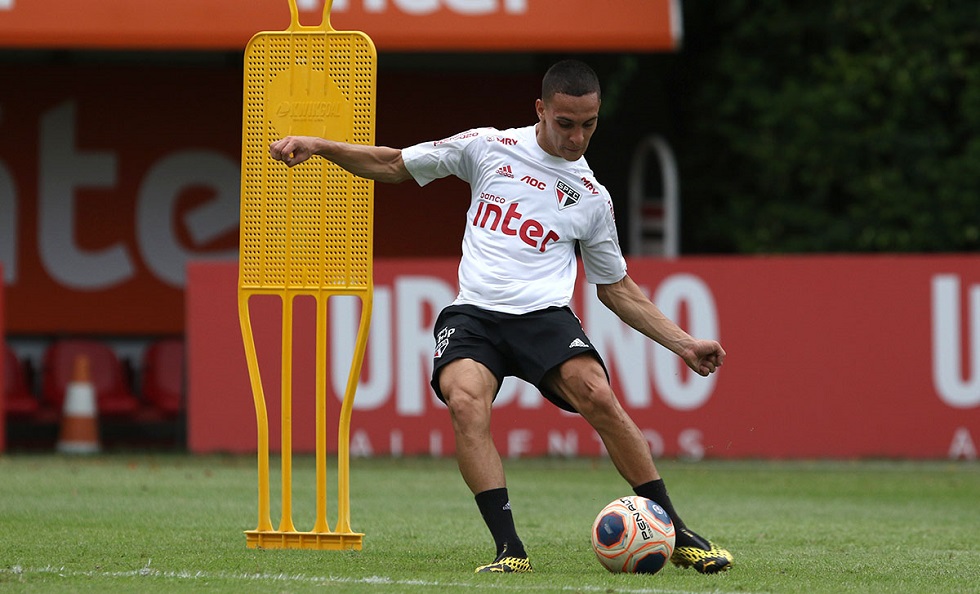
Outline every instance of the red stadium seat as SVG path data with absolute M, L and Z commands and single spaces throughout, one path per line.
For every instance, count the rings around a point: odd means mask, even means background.
M 37 413 L 40 407 L 40 402 L 33 394 L 28 384 L 24 366 L 12 349 L 5 345 L 4 349 L 3 400 L 5 410 L 8 417 L 30 417 Z
M 146 404 L 168 417 L 177 417 L 184 412 L 184 386 L 185 350 L 183 341 L 179 339 L 165 339 L 150 344 L 144 354 L 142 364 L 142 393 Z
M 80 356 L 88 357 L 91 378 L 96 394 L 97 408 L 100 416 L 115 417 L 131 416 L 140 409 L 140 402 L 129 387 L 123 365 L 113 350 L 107 345 L 97 341 L 89 340 L 66 339 L 53 342 L 45 352 L 43 368 L 42 387 L 42 398 L 47 406 L 60 411 L 68 384 L 73 380 L 76 359 Z

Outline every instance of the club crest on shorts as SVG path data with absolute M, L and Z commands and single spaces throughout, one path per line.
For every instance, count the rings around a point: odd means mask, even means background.
M 581 198 L 581 194 L 577 191 L 569 184 L 558 178 L 555 189 L 559 210 L 561 210 L 578 204 Z
M 433 357 L 436 359 L 441 358 L 449 344 L 449 337 L 455 332 L 455 328 L 446 327 L 439 331 L 436 340 L 436 344 Z

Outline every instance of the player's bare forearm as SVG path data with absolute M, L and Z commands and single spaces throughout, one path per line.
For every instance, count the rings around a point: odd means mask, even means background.
M 681 357 L 690 368 L 703 376 L 715 371 L 722 363 L 726 353 L 716 341 L 695 339 L 662 313 L 657 306 L 648 299 L 628 275 L 615 284 L 597 285 L 597 295 L 601 302 L 627 324 Z
M 411 175 L 406 168 L 399 149 L 384 147 L 345 143 L 316 137 L 300 136 L 289 136 L 270 144 L 270 156 L 291 167 L 305 161 L 314 155 L 327 159 L 353 174 L 364 178 L 386 183 L 397 183 L 410 179 Z
M 616 283 L 605 285 L 597 285 L 597 295 L 601 302 L 627 324 L 672 351 L 679 354 L 693 339 L 659 310 L 642 292 L 629 275 Z

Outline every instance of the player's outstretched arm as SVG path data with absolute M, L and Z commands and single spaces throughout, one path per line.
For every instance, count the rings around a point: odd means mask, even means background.
M 287 136 L 270 144 L 270 157 L 280 161 L 291 167 L 301 163 L 316 155 L 335 163 L 355 175 L 376 181 L 390 183 L 398 183 L 412 178 L 402 159 L 401 150 L 385 147 L 352 144 L 308 136 Z
M 718 369 L 723 363 L 726 353 L 717 341 L 696 339 L 692 337 L 663 314 L 656 305 L 649 300 L 627 274 L 623 279 L 613 284 L 597 285 L 597 295 L 601 302 L 627 324 L 680 356 L 690 368 L 702 376 L 706 376 Z

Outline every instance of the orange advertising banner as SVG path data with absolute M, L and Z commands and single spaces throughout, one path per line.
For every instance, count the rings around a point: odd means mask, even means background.
M 681 38 L 680 0 L 624 0 L 602 3 L 591 0 L 333 0 L 330 20 L 335 29 L 365 31 L 381 51 L 668 51 L 678 48 Z M 164 49 L 241 49 L 256 32 L 285 30 L 289 23 L 288 0 L 169 0 L 161 3 L 138 0 L 0 0 L 0 47 L 41 48 Z M 302 25 L 319 26 L 324 8 L 324 0 L 296 0 Z

